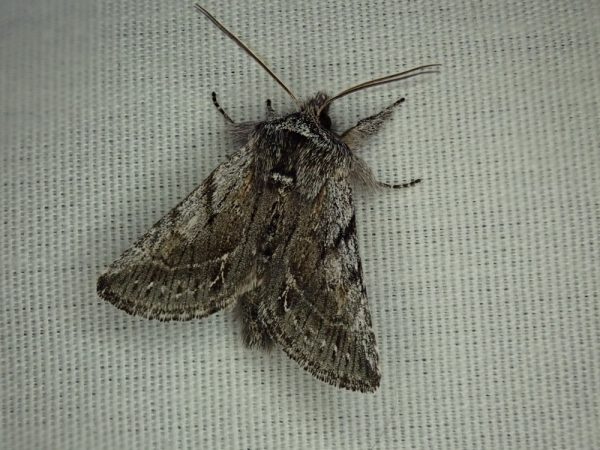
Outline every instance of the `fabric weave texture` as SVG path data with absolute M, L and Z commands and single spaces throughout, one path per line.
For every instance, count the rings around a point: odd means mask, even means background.
M 359 150 L 381 181 L 397 183 L 420 177 L 424 182 L 409 189 L 385 192 L 356 191 L 357 225 L 370 306 L 381 357 L 382 385 L 375 394 L 352 393 L 319 382 L 279 351 L 264 354 L 244 348 L 231 310 L 200 321 L 160 323 L 130 316 L 96 297 L 96 276 L 235 150 L 235 141 L 209 99 L 212 90 L 235 121 L 262 119 L 268 97 L 278 112 L 292 111 L 293 103 L 264 71 L 185 1 L 3 1 L 0 5 L 0 174 L 0 448 L 7 449 L 338 449 L 600 449 L 600 27 L 600 5 L 597 1 L 511 0 L 505 2 L 437 1 L 211 1 L 203 5 L 258 52 L 298 96 L 306 97 L 321 89 L 333 94 L 355 83 L 424 64 L 442 63 L 441 73 L 366 90 L 335 102 L 330 112 L 336 128 L 342 130 L 402 97 L 407 99 L 384 129 Z

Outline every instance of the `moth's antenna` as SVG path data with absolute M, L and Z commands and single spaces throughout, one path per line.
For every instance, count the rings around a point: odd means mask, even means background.
M 252 57 L 262 68 L 266 70 L 269 75 L 286 91 L 295 102 L 299 105 L 300 103 L 296 96 L 291 91 L 274 73 L 258 55 L 247 46 L 243 41 L 230 31 L 211 14 L 199 4 L 195 4 L 194 6 L 199 12 L 203 14 L 209 19 L 223 32 Z
M 344 90 L 327 100 L 320 108 L 319 113 L 335 100 L 360 90 L 379 85 L 406 79 L 412 77 L 424 74 L 439 73 L 437 69 L 441 64 L 430 64 L 421 66 L 402 72 L 389 75 L 375 79 L 360 83 Z

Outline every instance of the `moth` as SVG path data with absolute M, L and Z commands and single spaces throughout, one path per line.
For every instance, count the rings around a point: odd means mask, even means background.
M 102 298 L 130 314 L 164 321 L 202 318 L 232 305 L 241 323 L 243 341 L 247 346 L 269 349 L 277 345 L 315 377 L 338 387 L 366 392 L 375 391 L 380 383 L 379 358 L 369 310 L 358 247 L 352 185 L 357 182 L 378 188 L 399 188 L 415 185 L 419 180 L 393 186 L 376 180 L 371 171 L 355 151 L 366 138 L 375 133 L 404 99 L 400 100 L 342 133 L 333 130 L 328 108 L 335 100 L 362 89 L 436 71 L 436 63 L 361 83 L 332 96 L 320 92 L 301 102 L 260 58 L 203 7 L 194 6 L 257 61 L 290 96 L 297 106 L 296 113 L 277 115 L 268 99 L 265 120 L 254 123 L 235 123 L 219 105 L 213 92 L 215 106 L 245 143 L 239 150 L 222 163 L 190 194 L 136 242 L 99 277 L 97 291 Z

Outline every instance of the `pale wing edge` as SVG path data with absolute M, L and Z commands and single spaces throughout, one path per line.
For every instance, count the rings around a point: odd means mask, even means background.
M 369 377 L 354 377 L 344 373 L 335 372 L 327 369 L 320 365 L 318 359 L 311 359 L 297 349 L 281 330 L 272 322 L 266 322 L 265 324 L 275 342 L 280 345 L 283 351 L 294 361 L 316 378 L 328 384 L 350 390 L 364 392 L 375 392 L 380 385 L 381 375 L 378 365 L 378 354 L 375 350 L 373 365 L 373 375 Z

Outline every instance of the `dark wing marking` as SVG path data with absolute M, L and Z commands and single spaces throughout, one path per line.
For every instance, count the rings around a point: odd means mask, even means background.
M 244 296 L 243 301 L 249 302 L 257 309 L 260 320 L 273 339 L 282 346 L 285 352 L 316 377 L 331 384 L 352 390 L 373 391 L 378 387 L 380 379 L 376 342 L 372 327 L 358 249 L 351 189 L 346 179 L 328 180 L 313 202 L 308 202 L 293 192 L 281 194 L 264 223 L 267 228 L 263 233 L 264 238 L 257 246 L 257 262 L 266 264 L 260 270 L 258 287 Z
M 255 281 L 254 264 L 254 242 L 249 241 L 246 231 L 252 224 L 257 195 L 253 185 L 253 158 L 248 150 L 243 149 L 215 169 L 199 187 L 156 224 L 102 274 L 98 281 L 98 292 L 101 297 L 131 314 L 162 320 L 183 320 L 204 317 L 232 303 L 236 297 L 252 287 Z

